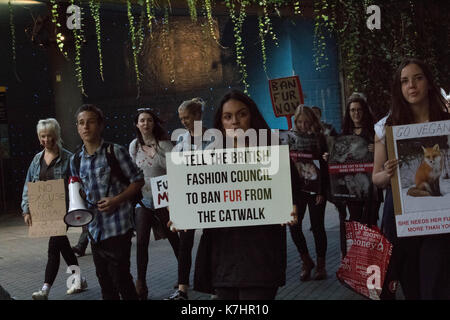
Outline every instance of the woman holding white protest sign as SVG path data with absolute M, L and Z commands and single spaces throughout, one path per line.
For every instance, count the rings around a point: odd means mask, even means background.
M 137 264 L 137 271 L 136 290 L 140 300 L 146 300 L 148 295 L 148 290 L 146 281 L 146 277 L 148 262 L 148 249 L 150 238 L 151 229 L 153 229 L 156 240 L 167 237 L 171 245 L 176 257 L 178 257 L 179 243 L 179 238 L 177 234 L 172 232 L 166 227 L 169 217 L 167 208 L 155 209 L 151 187 L 150 178 L 161 176 L 166 174 L 166 152 L 172 151 L 173 145 L 168 139 L 167 135 L 161 124 L 161 120 L 152 112 L 150 108 L 140 108 L 137 111 L 134 121 L 137 138 L 132 141 L 129 146 L 129 152 L 132 159 L 136 164 L 144 172 L 145 184 L 141 190 L 143 196 L 142 201 L 143 207 L 138 203 L 135 209 L 135 224 L 137 236 L 137 252 L 136 256 Z
M 204 229 L 197 255 L 195 273 L 194 290 L 213 293 L 214 289 L 220 300 L 270 300 L 275 298 L 279 286 L 285 285 L 286 269 L 286 231 L 284 226 L 276 225 L 259 225 L 259 226 Z M 216 113 L 214 127 L 223 133 L 226 146 L 231 148 L 239 146 L 237 141 L 242 141 L 240 135 L 245 133 L 252 129 L 259 133 L 265 129 L 270 142 L 270 130 L 253 100 L 240 91 L 234 90 L 224 96 Z M 295 171 L 291 170 L 293 190 L 297 190 L 298 178 Z M 249 147 L 262 146 L 264 142 L 260 140 L 254 145 L 246 143 L 240 147 Z M 294 219 L 288 223 L 296 223 L 296 205 L 294 205 L 292 215 Z
M 325 138 L 321 132 L 321 124 L 311 108 L 301 105 L 297 107 L 294 117 L 294 128 L 290 131 L 289 146 L 291 160 L 295 163 L 301 178 L 301 192 L 295 196 L 305 199 L 298 208 L 299 224 L 290 226 L 291 236 L 297 248 L 303 263 L 300 278 L 301 281 L 306 281 L 310 279 L 310 274 L 315 265 L 309 254 L 306 242 L 302 229 L 302 221 L 308 205 L 310 220 L 315 242 L 317 261 L 317 267 L 313 279 L 318 280 L 325 279 L 327 275 L 325 266 L 326 262 L 327 238 L 325 230 L 324 221 L 328 180 L 328 173 L 326 163 L 322 157 L 327 151 L 327 147 Z M 306 188 L 313 184 L 315 188 Z
M 416 237 L 397 237 L 392 191 L 390 182 L 398 167 L 399 159 L 388 159 L 386 147 L 385 126 L 393 126 L 423 123 L 450 119 L 449 115 L 446 111 L 445 102 L 433 80 L 432 74 L 423 62 L 414 58 L 406 58 L 401 63 L 394 76 L 392 90 L 392 101 L 389 115 L 378 122 L 375 126 L 375 158 L 372 178 L 375 185 L 387 189 L 382 222 L 382 231 L 393 245 L 393 250 L 382 292 L 381 298 L 388 299 L 395 298 L 394 282 L 399 280 L 406 299 L 450 299 L 450 234 Z
M 72 154 L 67 150 L 62 147 L 62 141 L 60 135 L 60 126 L 56 119 L 51 118 L 38 121 L 37 128 L 37 133 L 40 144 L 44 149 L 35 155 L 28 170 L 24 186 L 21 205 L 25 222 L 28 226 L 32 226 L 32 220 L 29 208 L 28 191 L 28 183 L 33 182 L 60 179 L 68 180 L 69 174 L 69 159 Z M 68 266 L 78 266 L 78 261 L 71 247 L 67 236 L 53 236 L 49 238 L 48 255 L 48 259 L 45 272 L 45 280 L 42 289 L 32 294 L 33 300 L 47 300 L 49 293 L 57 274 L 60 264 L 60 254 L 62 255 Z M 87 282 L 83 277 L 81 280 L 81 287 L 77 287 L 76 281 L 66 294 L 71 294 L 78 293 L 87 288 Z

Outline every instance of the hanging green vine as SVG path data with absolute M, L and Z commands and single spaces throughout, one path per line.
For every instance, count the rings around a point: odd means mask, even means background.
M 163 45 L 164 55 L 167 65 L 169 69 L 169 79 L 171 83 L 175 83 L 175 72 L 172 60 L 171 52 L 169 44 L 169 34 L 170 30 L 169 23 L 169 7 L 165 6 L 164 11 L 163 26 L 162 39 Z
M 209 24 L 210 32 L 211 35 L 216 42 L 218 42 L 218 40 L 215 34 L 214 29 L 214 21 L 212 15 L 212 7 L 211 0 L 204 0 L 204 8 L 206 9 L 207 19 Z
M 192 21 L 197 22 L 197 15 L 196 0 L 187 0 L 188 5 L 191 19 Z
M 315 21 L 314 30 L 314 35 L 313 48 L 314 52 L 313 54 L 315 66 L 317 71 L 321 71 L 329 66 L 328 63 L 328 57 L 326 54 L 326 30 L 325 25 L 328 21 L 329 17 L 326 13 L 328 6 L 327 0 L 321 0 L 319 1 L 314 1 L 314 23 Z
M 210 0 L 204 0 L 203 4 L 203 8 L 206 12 L 206 15 L 209 26 L 209 31 L 211 36 L 215 41 L 222 49 L 226 49 L 219 41 L 216 35 L 214 26 L 215 22 L 212 13 L 212 1 Z
M 295 1 L 294 4 L 294 14 L 297 15 L 302 13 L 300 6 L 300 1 Z
M 83 28 L 79 29 L 73 28 L 72 30 L 74 38 L 75 46 L 75 74 L 77 79 L 78 85 L 80 89 L 82 94 L 87 97 L 87 94 L 85 93 L 83 80 L 83 76 L 81 64 L 81 50 L 84 37 L 83 36 L 83 31 L 82 33 Z M 75 5 L 74 0 L 70 0 L 71 5 Z
M 99 57 L 99 70 L 102 81 L 104 81 L 103 68 L 102 46 L 101 45 L 101 34 L 100 13 L 100 1 L 98 0 L 90 0 L 89 3 L 90 8 L 93 19 L 94 19 L 96 32 L 97 44 L 98 53 Z
M 265 24 L 264 24 L 262 16 L 258 16 L 258 22 L 259 34 L 261 46 L 263 62 L 263 68 L 265 73 L 268 79 L 267 64 L 267 59 L 265 41 Z
M 137 100 L 140 96 L 140 89 L 141 80 L 138 61 L 138 47 L 135 27 L 134 24 L 134 18 L 132 12 L 131 0 L 127 0 L 127 12 L 131 37 L 131 45 L 132 51 L 135 70 L 136 77 L 137 95 Z
M 245 21 L 246 13 L 246 7 L 249 3 L 249 0 L 241 0 L 240 5 L 239 16 L 236 15 L 236 9 L 235 4 L 233 0 L 225 0 L 227 6 L 230 12 L 230 16 L 232 20 L 233 24 L 234 33 L 236 50 L 236 60 L 241 76 L 241 80 L 244 86 L 244 91 L 247 95 L 249 86 L 247 80 L 248 76 L 246 68 L 244 53 L 245 48 L 243 42 L 243 40 L 241 36 L 243 23 Z
M 268 13 L 267 6 L 267 0 L 261 0 L 260 4 L 263 8 L 264 17 L 264 21 L 265 29 L 266 27 L 265 33 L 267 33 L 271 36 L 273 41 L 274 41 L 276 46 L 278 47 L 278 40 L 276 35 L 273 29 L 272 23 L 270 17 Z
M 153 35 L 152 31 L 153 26 L 153 22 L 152 20 L 156 18 L 155 7 L 155 0 L 145 0 L 146 5 L 146 9 L 148 24 L 148 26 L 151 38 L 153 39 Z
M 9 11 L 10 25 L 11 37 L 11 41 L 12 47 L 11 45 L 13 63 L 16 64 L 16 38 L 15 33 L 14 18 L 14 14 L 11 2 L 10 0 L 8 1 Z
M 61 28 L 61 24 L 58 21 L 59 16 L 58 11 L 58 5 L 55 0 L 50 0 L 51 10 L 51 20 L 52 22 L 55 26 L 54 31 L 55 29 L 55 33 L 57 46 L 59 50 L 67 60 L 69 59 L 66 51 L 64 48 L 64 37 L 61 32 L 58 32 L 59 28 Z
M 9 19 L 11 35 L 11 49 L 13 64 L 13 68 L 16 79 L 20 82 L 22 82 L 21 81 L 17 74 L 17 70 L 16 65 L 17 67 L 16 60 L 16 37 L 15 33 L 14 16 L 13 8 L 10 0 L 8 1 L 9 13 Z
M 381 4 L 375 0 L 348 0 L 344 1 L 336 0 L 320 0 L 315 3 L 314 11 L 315 19 L 315 63 L 320 69 L 328 62 L 325 58 L 326 38 L 333 34 L 340 54 L 340 66 L 344 79 L 344 88 L 346 97 L 354 91 L 364 92 L 368 98 L 369 103 L 374 107 L 373 111 L 377 119 L 387 112 L 391 98 L 391 78 L 404 56 L 415 56 L 421 58 L 430 66 L 436 82 L 445 86 L 450 84 L 449 45 L 450 24 L 447 18 L 450 7 L 450 2 L 430 2 L 426 4 L 422 1 L 387 1 L 382 3 L 382 11 L 381 30 L 376 29 L 370 30 L 367 26 L 367 19 L 371 16 L 366 13 L 367 6 Z
M 138 55 L 141 51 L 143 46 L 144 40 L 144 25 L 145 11 L 144 7 L 141 6 L 141 12 L 139 20 L 138 28 L 137 33 L 137 41 L 138 39 L 137 49 Z

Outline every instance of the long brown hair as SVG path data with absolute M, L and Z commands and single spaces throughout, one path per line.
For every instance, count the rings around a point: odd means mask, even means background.
M 145 143 L 142 135 L 140 131 L 136 126 L 138 123 L 139 118 L 140 114 L 145 113 L 151 116 L 153 120 L 154 124 L 153 131 L 152 133 L 155 139 L 157 144 L 159 144 L 159 142 L 164 140 L 168 140 L 168 135 L 166 131 L 162 126 L 163 122 L 150 108 L 142 108 L 138 109 L 137 113 L 134 118 L 134 127 L 138 141 L 141 146 L 145 146 Z
M 386 122 L 387 125 L 398 125 L 411 124 L 415 122 L 413 113 L 410 105 L 403 96 L 401 84 L 401 72 L 408 64 L 415 64 L 420 67 L 426 78 L 428 83 L 429 115 L 429 121 L 437 121 L 448 118 L 448 114 L 445 105 L 445 101 L 440 92 L 433 79 L 433 77 L 427 65 L 422 61 L 416 58 L 405 58 L 400 64 L 394 76 L 393 81 L 391 95 L 392 96 L 390 114 Z
M 363 114 L 361 122 L 362 122 L 362 127 L 364 130 L 368 130 L 373 137 L 374 131 L 374 121 L 368 105 L 365 99 L 359 95 L 353 95 L 349 97 L 346 105 L 346 109 L 343 122 L 342 131 L 343 134 L 353 134 L 354 124 L 353 120 L 351 119 L 350 112 L 350 107 L 351 103 L 359 103 L 362 109 Z
M 322 133 L 322 127 L 319 120 L 315 114 L 310 107 L 309 107 L 302 104 L 297 107 L 297 108 L 295 112 L 294 119 L 294 125 L 295 131 L 298 131 L 295 123 L 300 115 L 305 115 L 309 120 L 311 124 L 311 131 L 315 134 L 317 135 Z

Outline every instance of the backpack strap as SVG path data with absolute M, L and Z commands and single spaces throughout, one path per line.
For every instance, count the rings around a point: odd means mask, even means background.
M 109 142 L 104 142 L 104 146 L 106 149 L 106 156 L 109 167 L 110 165 L 111 171 L 110 180 L 108 185 L 107 194 L 106 192 L 107 196 L 109 194 L 109 190 L 111 183 L 111 176 L 113 175 L 123 184 L 127 186 L 130 184 L 130 180 L 124 174 L 121 168 L 118 160 L 114 152 L 114 144 Z M 145 206 L 142 202 L 141 197 L 142 199 L 142 194 L 135 196 L 137 197 L 135 201 L 141 205 L 142 207 L 146 207 Z
M 104 146 L 106 149 L 106 156 L 108 164 L 111 169 L 111 173 L 123 184 L 125 185 L 129 185 L 130 184 L 129 179 L 125 176 L 115 155 L 114 150 L 114 144 L 105 141 Z
M 136 138 L 136 142 L 135 144 L 132 153 L 133 151 L 133 156 L 135 160 L 137 157 L 138 150 L 140 146 L 139 140 L 137 139 Z
M 74 164 L 75 170 L 79 177 L 80 173 L 80 169 L 81 157 L 82 145 L 80 145 L 75 149 L 74 156 Z

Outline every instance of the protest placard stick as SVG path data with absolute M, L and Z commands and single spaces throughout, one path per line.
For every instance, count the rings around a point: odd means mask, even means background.
M 288 130 L 291 130 L 292 128 L 292 115 L 288 115 L 290 116 L 286 116 L 286 117 L 288 124 Z
M 395 215 L 401 215 L 402 211 L 400 195 L 400 191 L 398 179 L 398 172 L 399 168 L 398 166 L 394 174 L 391 178 L 391 185 L 393 197 L 394 207 L 394 211 Z M 391 126 L 386 126 L 386 140 L 388 156 L 388 159 L 391 160 L 396 158 L 394 142 L 393 134 L 393 130 Z

